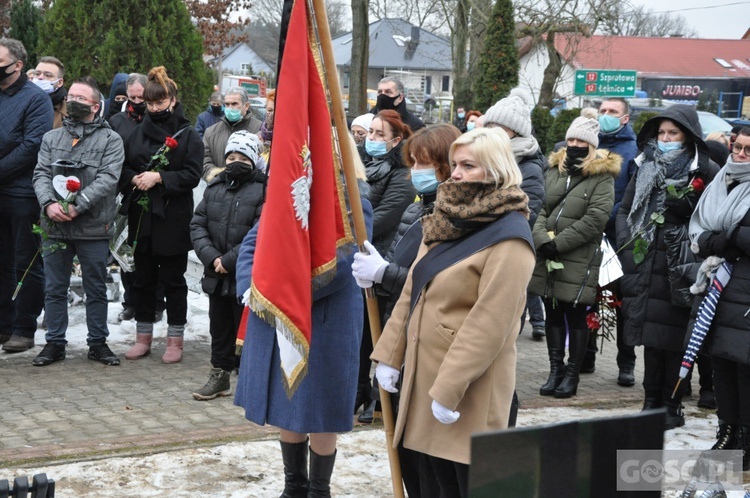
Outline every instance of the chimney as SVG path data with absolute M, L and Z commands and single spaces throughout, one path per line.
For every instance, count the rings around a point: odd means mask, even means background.
M 405 54 L 405 60 L 411 60 L 419 44 L 420 38 L 420 28 L 416 26 L 411 26 L 411 35 L 409 40 L 406 45 Z

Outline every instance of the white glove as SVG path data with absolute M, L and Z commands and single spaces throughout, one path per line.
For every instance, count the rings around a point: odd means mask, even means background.
M 391 393 L 396 393 L 399 391 L 395 386 L 399 379 L 400 375 L 400 370 L 383 363 L 378 363 L 375 371 L 375 375 L 381 388 Z
M 381 283 L 388 264 L 369 241 L 365 241 L 364 246 L 370 255 L 358 252 L 354 254 L 354 261 L 352 265 L 352 272 L 355 278 L 360 281 L 371 281 L 375 283 Z
M 369 288 L 373 286 L 374 282 L 370 280 L 361 280 L 355 276 L 355 280 L 357 284 L 360 288 L 365 289 Z
M 433 399 L 432 404 L 432 411 L 435 418 L 440 422 L 444 424 L 451 424 L 457 421 L 460 417 L 460 413 L 449 409 Z

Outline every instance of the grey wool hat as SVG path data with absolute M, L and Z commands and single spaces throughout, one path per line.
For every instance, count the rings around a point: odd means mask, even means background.
M 226 158 L 231 152 L 239 152 L 251 160 L 255 166 L 261 168 L 258 162 L 264 162 L 261 157 L 261 152 L 263 149 L 263 144 L 257 136 L 245 130 L 240 130 L 232 134 L 229 138 L 226 145 L 224 157 Z
M 599 123 L 597 117 L 597 111 L 590 108 L 586 108 L 581 111 L 581 116 L 576 118 L 571 124 L 566 133 L 566 140 L 573 138 L 581 140 L 598 148 L 599 142 Z
M 484 117 L 484 125 L 491 123 L 495 123 L 507 127 L 521 137 L 527 137 L 531 136 L 532 130 L 532 126 L 529 108 L 522 98 L 516 95 L 511 95 L 500 100 L 488 109 Z

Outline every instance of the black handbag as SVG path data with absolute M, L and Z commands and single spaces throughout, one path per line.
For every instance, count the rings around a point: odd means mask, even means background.
M 673 306 L 691 308 L 695 297 L 690 291 L 690 287 L 696 282 L 699 269 L 703 259 L 691 251 L 688 228 L 685 224 L 673 227 L 665 228 L 663 233 L 666 247 L 666 253 L 668 272 L 668 279 L 670 286 L 670 300 Z

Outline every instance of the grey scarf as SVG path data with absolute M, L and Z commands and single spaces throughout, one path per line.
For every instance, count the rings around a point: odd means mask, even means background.
M 666 198 L 666 187 L 673 185 L 678 188 L 682 187 L 687 184 L 689 172 L 696 163 L 693 159 L 697 157 L 697 149 L 693 156 L 690 149 L 684 148 L 664 153 L 659 150 L 656 143 L 656 139 L 651 139 L 646 145 L 643 153 L 635 161 L 642 161 L 637 172 L 635 194 L 627 222 L 631 236 L 639 233 L 648 225 L 641 236 L 650 244 L 653 240 L 656 229 L 656 224 L 649 224 L 652 213 L 664 211 L 664 202 Z
M 704 231 L 731 231 L 737 226 L 747 213 L 750 208 L 750 163 L 735 163 L 731 155 L 726 164 L 704 191 L 690 220 L 689 229 L 690 238 L 693 245 L 693 250 L 697 252 L 697 239 Z M 740 182 L 732 190 L 728 192 L 728 182 Z
M 533 155 L 540 149 L 537 140 L 533 137 L 527 137 L 515 136 L 511 141 L 512 150 L 517 163 L 520 163 L 525 157 Z

